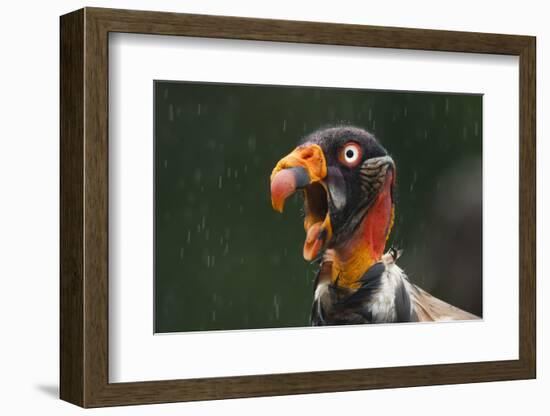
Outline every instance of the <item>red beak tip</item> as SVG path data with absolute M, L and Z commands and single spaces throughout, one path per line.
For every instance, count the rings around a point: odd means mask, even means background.
M 271 184 L 271 189 L 272 203 L 273 209 L 277 211 L 282 213 L 286 199 L 292 194 L 296 191 L 296 183 L 294 175 L 292 171 L 286 170 L 282 170 L 277 173 L 272 179 Z

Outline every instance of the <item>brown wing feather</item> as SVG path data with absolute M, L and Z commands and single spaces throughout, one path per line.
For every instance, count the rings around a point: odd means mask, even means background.
M 410 292 L 411 297 L 418 320 L 419 321 L 461 320 L 467 320 L 480 319 L 479 317 L 470 313 L 453 306 L 433 296 L 415 285 L 411 284 L 412 289 Z

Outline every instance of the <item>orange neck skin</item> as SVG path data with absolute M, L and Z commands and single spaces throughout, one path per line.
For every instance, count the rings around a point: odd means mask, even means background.
M 376 200 L 351 238 L 342 244 L 326 251 L 323 261 L 332 261 L 332 268 L 331 281 L 341 287 L 356 289 L 361 285 L 358 281 L 371 266 L 380 260 L 384 252 L 387 239 L 393 225 L 394 211 L 391 192 L 394 173 L 390 172 L 383 187 Z

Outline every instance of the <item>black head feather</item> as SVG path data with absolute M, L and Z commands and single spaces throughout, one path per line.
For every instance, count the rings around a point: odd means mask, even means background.
M 328 173 L 326 183 L 329 191 L 328 202 L 332 227 L 336 237 L 330 244 L 335 245 L 348 238 L 360 222 L 377 193 L 388 168 L 394 169 L 393 163 L 386 150 L 375 137 L 374 135 L 361 128 L 350 126 L 336 126 L 315 131 L 302 139 L 300 144 L 317 144 L 323 150 L 326 160 Z M 344 147 L 351 142 L 355 143 L 361 147 L 361 160 L 353 167 L 347 166 L 341 162 L 341 153 Z M 369 166 L 369 161 L 373 162 L 376 166 Z

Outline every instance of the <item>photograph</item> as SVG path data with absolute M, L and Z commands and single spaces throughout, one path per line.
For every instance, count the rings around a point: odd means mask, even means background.
M 305 86 L 262 85 L 154 80 L 154 333 L 162 333 L 349 325 L 483 320 L 482 249 L 482 172 L 483 94 L 379 90 Z
M 8 181 L 27 176 L 11 200 L 15 211 L 25 213 L 23 222 L 5 215 L 14 232 L 10 248 L 20 240 L 24 256 L 7 256 L 17 272 L 32 265 L 36 282 L 29 292 L 29 279 L 5 272 L 20 287 L 8 291 L 7 311 L 23 311 L 23 321 L 7 319 L 20 330 L 23 341 L 5 345 L 40 345 L 39 365 L 22 365 L 17 359 L 7 374 L 35 384 L 9 395 L 14 408 L 22 403 L 72 414 L 84 407 L 143 413 L 144 404 L 169 411 L 219 408 L 221 414 L 243 413 L 243 402 L 252 405 L 250 414 L 295 412 L 298 407 L 332 415 L 343 408 L 387 412 L 389 395 L 395 412 L 441 414 L 441 408 L 463 414 L 474 402 L 480 413 L 515 413 L 527 403 L 538 409 L 548 383 L 540 383 L 540 275 L 540 185 L 541 151 L 537 152 L 537 103 L 541 96 L 541 48 L 548 26 L 539 8 L 522 7 L 503 11 L 495 21 L 493 9 L 439 13 L 436 7 L 402 9 L 382 4 L 325 10 L 294 4 L 279 11 L 257 5 L 205 8 L 142 5 L 138 8 L 75 7 L 64 0 L 65 9 L 41 10 L 39 31 L 20 32 L 24 42 L 13 42 L 20 68 L 33 68 L 37 88 L 22 90 L 29 82 L 10 82 L 15 98 L 5 100 L 23 114 L 6 137 L 21 150 L 7 151 Z M 26 229 L 44 241 L 44 227 L 55 228 L 59 244 L 34 244 Z M 59 56 L 50 69 L 34 70 L 41 56 Z M 432 413 L 424 403 L 436 400 Z

